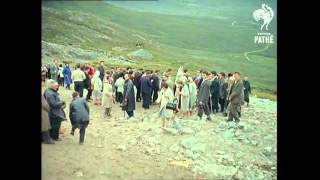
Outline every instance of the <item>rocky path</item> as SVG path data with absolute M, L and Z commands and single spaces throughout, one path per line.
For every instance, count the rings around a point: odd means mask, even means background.
M 69 121 L 63 122 L 64 133 L 61 140 L 54 145 L 42 145 L 42 180 L 49 180 L 92 179 L 96 180 L 119 179 L 246 179 L 276 179 L 277 145 L 276 137 L 277 129 L 277 111 L 276 102 L 252 97 L 250 107 L 242 107 L 242 121 L 238 124 L 224 122 L 225 118 L 220 114 L 214 115 L 213 122 L 204 121 L 197 121 L 195 117 L 185 120 L 174 119 L 168 128 L 161 128 L 159 120 L 156 113 L 158 109 L 157 105 L 152 106 L 149 114 L 142 114 L 141 103 L 137 103 L 137 109 L 135 113 L 136 119 L 129 122 L 125 120 L 118 104 L 113 107 L 113 116 L 110 120 L 102 117 L 102 108 L 90 104 L 91 110 L 91 120 L 87 129 L 85 143 L 81 147 L 78 143 L 79 135 L 78 129 L 73 137 L 69 134 L 71 126 Z M 59 92 L 62 99 L 69 103 L 72 91 L 61 88 Z M 142 116 L 146 120 L 141 122 Z

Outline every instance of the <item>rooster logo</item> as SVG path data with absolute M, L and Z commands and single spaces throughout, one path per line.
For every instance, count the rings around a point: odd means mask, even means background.
M 254 11 L 253 13 L 253 17 L 257 22 L 261 20 L 263 20 L 263 24 L 261 26 L 261 30 L 265 27 L 266 30 L 268 30 L 269 23 L 270 23 L 274 16 L 274 10 L 273 12 L 272 8 L 265 4 L 262 4 L 262 8 Z

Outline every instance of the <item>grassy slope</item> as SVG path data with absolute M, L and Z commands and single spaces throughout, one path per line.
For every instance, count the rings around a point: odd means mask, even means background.
M 234 71 L 240 71 L 249 76 L 253 85 L 265 89 L 276 90 L 276 46 L 271 45 L 268 51 L 262 53 L 264 56 L 257 54 L 249 56 L 254 62 L 247 62 L 243 55 L 243 52 L 250 51 L 263 48 L 263 46 L 257 46 L 252 43 L 253 39 L 253 35 L 257 32 L 256 26 L 248 23 L 251 19 L 243 19 L 241 24 L 236 28 L 231 26 L 232 19 L 228 20 L 207 18 L 190 17 L 186 18 L 181 16 L 169 16 L 150 13 L 139 13 L 112 6 L 102 2 L 97 1 L 93 2 L 73 2 L 69 1 L 61 2 L 55 2 L 49 1 L 43 3 L 44 7 L 48 7 L 58 9 L 60 13 L 55 13 L 45 10 L 43 12 L 43 40 L 50 42 L 54 42 L 60 44 L 80 44 L 81 48 L 88 49 L 95 49 L 108 50 L 115 46 L 127 47 L 129 51 L 134 49 L 134 44 L 138 41 L 142 41 L 131 34 L 140 34 L 148 40 L 153 39 L 153 44 L 148 41 L 143 41 L 147 49 L 154 54 L 156 60 L 149 62 L 142 62 L 141 65 L 151 67 L 155 65 L 161 69 L 185 65 L 188 69 L 193 70 L 204 68 L 211 70 L 231 72 Z M 84 21 L 73 20 L 69 18 L 68 10 L 79 12 L 77 16 L 84 17 Z M 97 34 L 101 35 L 105 35 L 113 39 L 109 40 L 96 37 Z M 88 40 L 84 42 L 77 40 L 77 36 Z M 231 11 L 223 15 L 232 16 Z M 240 16 L 237 20 L 241 22 Z

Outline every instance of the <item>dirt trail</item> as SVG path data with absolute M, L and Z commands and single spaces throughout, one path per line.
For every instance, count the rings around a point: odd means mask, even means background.
M 79 139 L 79 131 L 77 130 L 74 136 L 70 136 L 71 125 L 69 120 L 62 123 L 62 128 L 65 130 L 61 140 L 54 145 L 42 145 L 42 180 L 63 180 L 84 179 L 88 180 L 127 179 L 200 179 L 204 177 L 208 178 L 213 177 L 206 173 L 202 170 L 196 171 L 195 166 L 199 163 L 213 163 L 219 161 L 215 153 L 222 151 L 226 154 L 235 154 L 242 151 L 241 155 L 234 156 L 234 158 L 240 158 L 243 164 L 243 167 L 252 165 L 253 161 L 266 166 L 268 165 L 276 166 L 276 158 L 267 159 L 261 156 L 261 147 L 238 143 L 231 143 L 224 139 L 224 133 L 216 131 L 225 118 L 218 114 L 213 117 L 214 122 L 196 122 L 194 117 L 184 122 L 197 126 L 192 132 L 180 135 L 172 135 L 164 132 L 160 127 L 160 122 L 156 117 L 156 113 L 142 114 L 141 102 L 136 104 L 137 108 L 135 112 L 136 117 L 147 117 L 147 121 L 141 122 L 139 118 L 135 121 L 129 122 L 123 118 L 123 113 L 117 104 L 113 107 L 112 112 L 113 117 L 109 120 L 102 116 L 103 109 L 90 103 L 91 113 L 91 120 L 86 133 L 85 143 L 81 147 L 78 143 Z M 184 157 L 187 151 L 184 151 L 179 145 L 182 140 L 191 137 L 196 138 L 199 143 L 206 143 L 206 149 L 204 153 L 192 160 L 184 161 L 175 159 Z M 255 113 L 261 116 L 269 116 L 268 121 L 262 117 L 259 121 L 267 121 L 264 123 L 276 123 L 276 114 L 264 113 L 264 108 L 253 111 L 253 107 L 243 108 L 243 120 L 249 122 L 249 112 Z M 265 136 L 272 132 L 271 145 L 276 148 L 276 128 L 267 126 L 265 128 L 256 130 L 259 136 Z M 72 91 L 60 88 L 59 92 L 62 99 L 66 101 L 68 106 L 71 100 L 71 95 Z M 154 105 L 149 112 L 158 112 L 158 105 Z M 171 149 L 175 146 L 179 146 L 178 151 Z M 68 114 L 68 107 L 65 112 Z M 191 162 L 189 166 L 185 164 Z

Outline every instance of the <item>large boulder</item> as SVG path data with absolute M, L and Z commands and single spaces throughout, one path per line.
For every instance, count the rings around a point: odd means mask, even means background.
M 186 149 L 190 149 L 196 142 L 196 139 L 192 137 L 189 138 L 183 139 L 182 139 L 180 143 L 182 144 L 180 145 Z
M 128 54 L 127 54 L 129 58 L 134 59 L 148 60 L 152 60 L 153 59 L 153 55 L 148 51 L 144 49 L 139 49 L 139 50 L 132 52 Z

